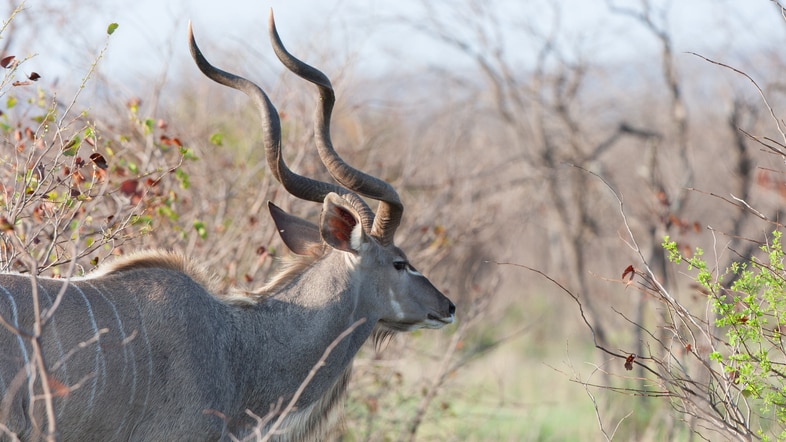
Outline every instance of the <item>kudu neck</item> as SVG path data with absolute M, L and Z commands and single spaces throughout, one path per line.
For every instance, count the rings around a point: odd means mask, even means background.
M 251 322 L 245 326 L 256 331 L 257 336 L 251 340 L 240 338 L 245 354 L 251 359 L 238 368 L 242 377 L 265 376 L 279 380 L 274 386 L 266 385 L 267 391 L 247 392 L 258 397 L 259 405 L 265 410 L 281 396 L 287 402 L 332 343 L 345 331 L 358 321 L 363 320 L 348 336 L 337 342 L 298 402 L 300 408 L 309 405 L 337 383 L 361 346 L 370 335 L 379 318 L 371 314 L 367 301 L 362 298 L 367 287 L 363 287 L 363 282 L 348 265 L 342 252 L 329 252 L 257 305 L 245 311 L 243 322 Z M 247 379 L 247 385 L 253 385 L 252 379 Z

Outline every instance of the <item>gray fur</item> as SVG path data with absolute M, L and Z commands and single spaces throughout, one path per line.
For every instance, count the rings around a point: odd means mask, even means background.
M 263 417 L 282 399 L 285 405 L 333 340 L 360 318 L 367 320 L 335 348 L 302 395 L 277 440 L 314 440 L 338 420 L 353 356 L 375 329 L 401 331 L 424 327 L 433 328 L 452 322 L 454 307 L 425 277 L 396 269 L 394 263 L 406 259 L 396 246 L 381 246 L 375 239 L 365 236 L 360 250 L 342 251 L 323 246 L 324 254 L 311 258 L 310 265 L 280 279 L 278 286 L 268 287 L 264 296 L 248 295 L 248 302 L 237 302 L 237 295 L 223 296 L 209 292 L 210 279 L 193 264 L 176 254 L 154 251 L 123 258 L 86 277 L 71 280 L 62 301 L 41 337 L 45 359 L 51 368 L 50 379 L 71 390 L 54 398 L 59 440 L 117 440 L 226 440 L 229 434 L 246 435 L 254 425 L 246 410 Z M 29 369 L 32 351 L 28 340 L 0 327 L 0 395 L 13 397 L 0 412 L 3 421 L 24 440 L 46 428 L 33 428 L 33 422 L 45 427 L 43 400 L 31 407 L 26 382 L 12 392 L 13 378 Z M 29 275 L 0 274 L 0 315 L 9 323 L 23 330 L 33 330 L 32 279 Z M 36 278 L 42 308 L 49 308 L 65 280 Z M 335 195 L 323 210 L 323 219 L 342 201 Z M 390 308 L 394 300 L 406 314 L 405 318 Z M 340 208 L 352 211 L 348 203 Z

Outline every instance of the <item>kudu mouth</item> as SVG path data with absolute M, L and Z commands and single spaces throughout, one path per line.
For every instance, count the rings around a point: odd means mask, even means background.
M 380 320 L 379 324 L 385 329 L 397 332 L 407 332 L 419 329 L 438 329 L 455 322 L 455 306 L 451 303 L 449 307 L 447 316 L 435 313 L 430 313 L 426 315 L 426 319 L 418 321 L 401 322 L 399 321 L 390 321 Z
M 435 329 L 441 328 L 454 322 L 455 316 L 452 314 L 446 317 L 437 317 L 439 316 L 429 314 L 427 319 L 424 323 L 424 328 Z
M 446 317 L 437 317 L 436 315 L 430 314 L 427 317 L 429 321 L 435 321 L 443 324 L 444 325 L 450 324 L 450 323 L 454 322 L 454 316 L 452 313 L 450 316 Z
M 446 325 L 453 323 L 455 319 L 455 305 L 450 301 L 448 309 L 448 316 L 440 316 L 431 312 L 427 315 L 427 319 L 424 323 L 424 328 L 430 328 L 435 329 L 440 328 Z

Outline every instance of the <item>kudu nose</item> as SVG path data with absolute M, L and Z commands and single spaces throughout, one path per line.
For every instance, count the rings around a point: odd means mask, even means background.
M 449 304 L 449 314 L 454 316 L 456 308 L 454 304 L 451 301 Z

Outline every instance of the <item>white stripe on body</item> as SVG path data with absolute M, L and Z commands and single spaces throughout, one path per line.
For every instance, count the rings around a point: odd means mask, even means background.
M 58 380 L 66 386 L 70 386 L 71 382 L 68 374 L 67 363 L 65 356 L 66 353 L 62 345 L 57 328 L 56 316 L 52 315 L 45 325 L 47 331 L 51 331 L 53 339 L 59 355 L 58 362 L 59 366 L 58 369 L 62 371 L 63 378 Z M 43 293 L 49 302 L 49 307 L 51 309 L 54 301 L 48 291 L 40 284 L 38 286 L 39 293 Z M 61 418 L 65 410 L 65 407 L 59 407 L 57 411 L 57 417 Z
M 153 368 L 152 349 L 147 331 L 144 323 L 144 319 L 142 315 L 139 300 L 135 298 L 135 304 L 140 321 L 139 322 L 143 338 L 147 349 L 148 367 L 148 376 L 147 389 L 143 405 L 142 412 L 138 415 L 144 416 L 147 408 L 150 395 L 153 373 Z
M 88 408 L 84 413 L 88 415 L 92 413 L 95 397 L 97 393 L 99 379 L 104 386 L 106 382 L 106 364 L 100 344 L 100 336 L 92 306 L 83 291 L 77 285 L 71 285 L 79 294 L 85 303 L 89 320 L 93 335 L 96 339 L 95 349 L 95 370 L 96 374 L 93 379 L 90 396 L 87 404 Z
M 123 354 L 123 363 L 122 374 L 118 382 L 125 383 L 130 364 L 131 378 L 131 391 L 126 404 L 132 404 L 135 398 L 136 392 L 137 377 L 135 356 L 133 353 L 133 348 L 130 349 L 131 353 L 131 357 L 129 359 L 129 347 L 127 344 L 130 342 L 124 328 L 122 320 L 114 303 L 99 289 L 89 281 L 84 282 L 91 287 L 98 295 L 102 297 L 111 308 L 121 337 L 121 343 Z M 117 439 L 126 423 L 125 417 L 122 422 L 118 425 L 113 439 Z M 126 417 L 131 410 L 131 407 L 126 407 Z
M 0 286 L 0 290 L 4 293 L 9 301 L 11 309 L 11 314 L 12 316 L 10 325 L 18 329 L 20 327 L 19 322 L 17 305 L 15 300 L 9 291 L 4 286 Z M 21 335 L 17 333 L 16 338 L 21 352 L 24 359 L 24 366 L 29 380 L 31 374 L 30 359 L 23 339 Z M 5 391 L 7 387 L 3 380 L 3 391 Z

